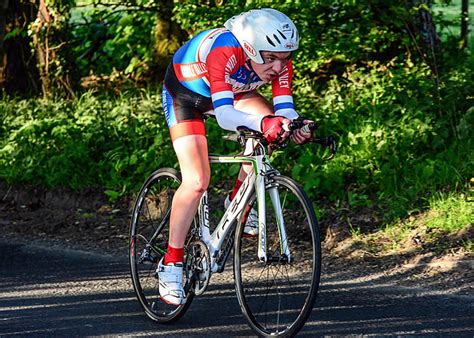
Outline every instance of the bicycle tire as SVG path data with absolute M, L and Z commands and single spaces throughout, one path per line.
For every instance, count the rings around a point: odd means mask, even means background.
M 258 237 L 252 238 L 242 236 L 245 225 L 245 219 L 241 220 L 236 228 L 234 254 L 234 274 L 237 297 L 243 313 L 252 329 L 260 336 L 285 337 L 296 335 L 306 322 L 313 308 L 319 286 L 321 267 L 321 249 L 319 232 L 317 220 L 311 203 L 307 196 L 298 184 L 290 178 L 278 175 L 270 179 L 267 185 L 265 195 L 267 235 L 267 255 L 272 258 L 271 262 L 265 263 L 260 262 L 257 255 L 258 245 Z M 282 243 L 277 229 L 275 212 L 269 194 L 268 190 L 276 187 L 280 198 L 291 259 L 285 262 L 285 256 L 280 250 Z M 249 200 L 249 207 L 254 207 L 257 211 L 256 193 Z
M 152 173 L 144 183 L 136 199 L 133 209 L 130 227 L 129 256 L 130 269 L 133 285 L 138 301 L 149 318 L 157 322 L 166 323 L 174 322 L 183 316 L 193 300 L 194 293 L 188 289 L 186 303 L 180 306 L 170 305 L 161 300 L 158 289 L 159 281 L 156 272 L 157 265 L 166 252 L 167 248 L 169 231 L 169 220 L 172 200 L 175 192 L 181 183 L 181 175 L 177 170 L 170 168 L 162 168 Z

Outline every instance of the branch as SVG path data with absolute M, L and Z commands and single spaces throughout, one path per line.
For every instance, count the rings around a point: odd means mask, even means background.
M 112 8 L 125 7 L 129 8 L 133 7 L 137 9 L 135 10 L 152 11 L 156 11 L 160 10 L 161 6 L 160 5 L 150 6 L 146 6 L 134 3 L 128 2 L 119 2 L 113 3 L 97 1 L 92 4 L 86 4 L 78 5 L 74 6 L 77 8 L 84 7 L 89 7 L 91 6 L 96 7 L 100 6 L 105 7 L 114 7 Z

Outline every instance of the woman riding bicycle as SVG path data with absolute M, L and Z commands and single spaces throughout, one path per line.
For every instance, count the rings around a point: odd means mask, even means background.
M 182 175 L 182 183 L 174 195 L 170 220 L 170 231 L 167 253 L 158 265 L 159 287 L 160 296 L 167 303 L 177 305 L 185 303 L 183 285 L 183 260 L 185 239 L 198 207 L 201 196 L 207 189 L 210 178 L 210 167 L 208 157 L 208 147 L 203 118 L 204 114 L 214 114 L 220 127 L 234 131 L 241 125 L 262 132 L 269 142 L 282 141 L 291 135 L 284 126 L 299 117 L 294 108 L 291 90 L 293 68 L 291 60 L 292 52 L 298 48 L 299 38 L 295 25 L 285 14 L 272 9 L 258 9 L 242 13 L 229 19 L 222 28 L 212 29 L 201 32 L 181 47 L 174 55 L 165 75 L 162 97 L 164 112 Z M 267 83 L 272 83 L 273 105 L 255 90 Z M 297 144 L 303 144 L 312 135 L 296 129 L 290 137 Z M 249 215 L 244 232 L 250 235 L 257 235 L 257 229 L 251 219 L 254 215 Z M 245 166 L 243 166 L 236 181 L 231 200 L 246 177 Z

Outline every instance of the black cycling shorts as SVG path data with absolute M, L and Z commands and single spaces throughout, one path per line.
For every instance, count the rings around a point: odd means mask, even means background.
M 170 64 L 167 69 L 163 85 L 162 98 L 162 103 L 167 124 L 170 130 L 171 139 L 174 140 L 180 137 L 188 135 L 205 135 L 205 133 L 203 113 L 212 109 L 212 102 L 211 98 L 206 97 L 192 91 L 182 85 L 176 76 L 172 64 Z

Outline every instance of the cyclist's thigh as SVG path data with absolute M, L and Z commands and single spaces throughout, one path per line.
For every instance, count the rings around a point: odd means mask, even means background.
M 251 91 L 249 92 L 236 94 L 234 100 L 234 107 L 239 110 L 252 114 L 261 115 L 273 115 L 274 113 L 273 105 L 261 95 L 255 91 Z
M 210 169 L 208 157 L 208 146 L 206 137 L 199 134 L 189 134 L 191 135 L 180 136 L 173 141 L 173 146 L 177 155 L 182 175 L 182 180 L 183 184 L 192 186 L 200 190 L 205 190 L 209 182 L 210 174 Z
M 210 174 L 207 143 L 206 135 L 203 118 L 203 111 L 207 111 L 211 105 L 211 100 L 193 92 L 180 83 L 175 74 L 172 66 L 168 66 L 163 86 L 162 99 L 163 108 L 173 144 L 174 149 L 177 155 L 180 166 L 182 177 L 182 183 L 187 186 L 200 190 L 206 188 L 208 183 Z

